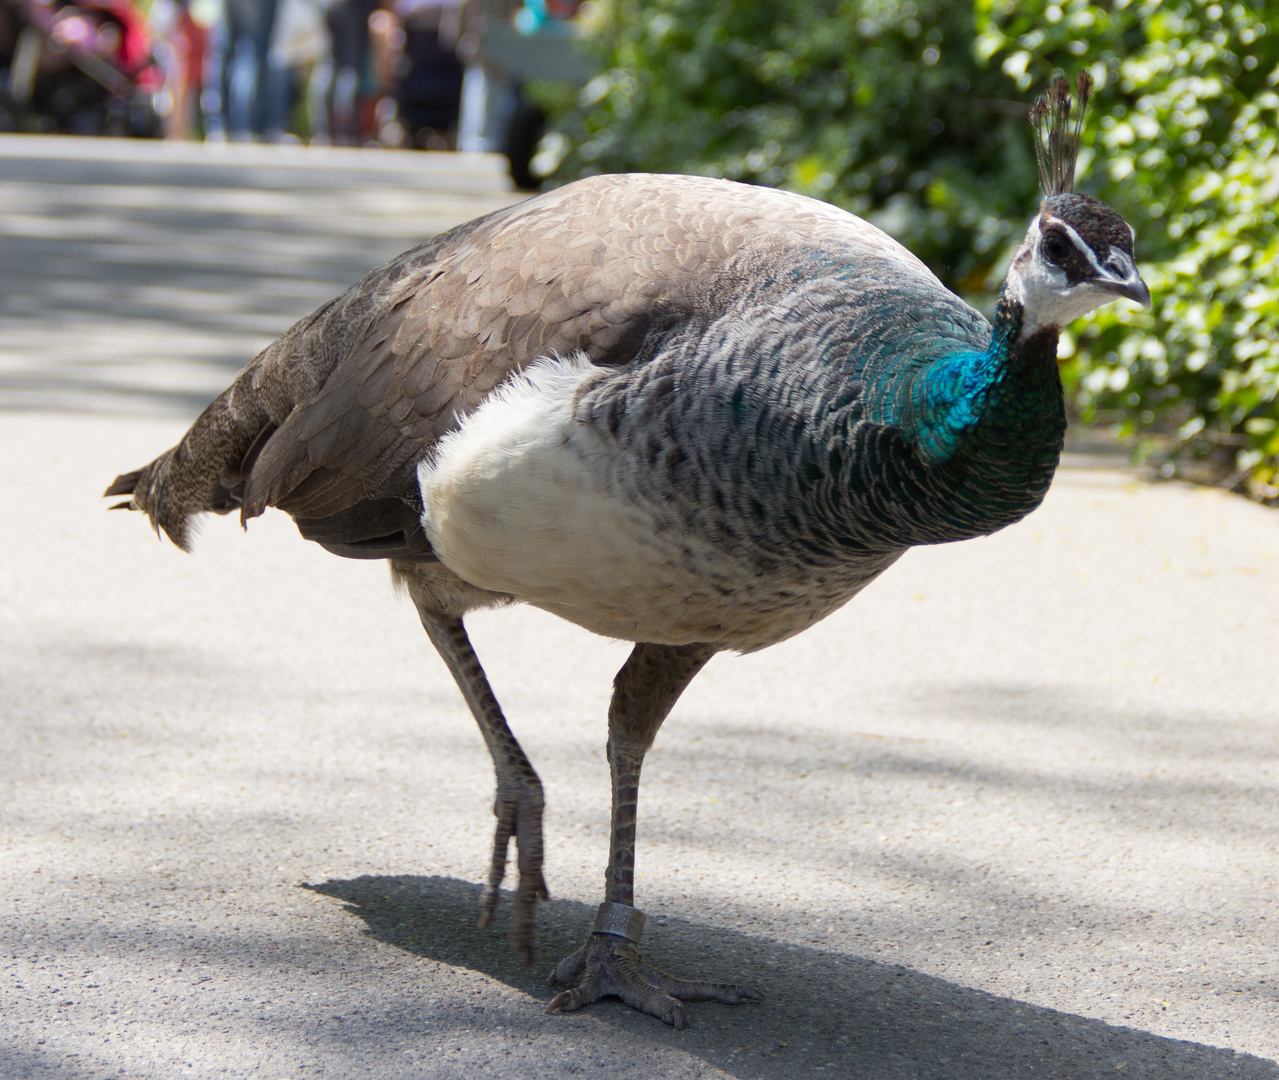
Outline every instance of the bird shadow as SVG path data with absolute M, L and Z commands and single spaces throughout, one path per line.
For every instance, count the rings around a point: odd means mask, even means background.
M 645 959 L 677 974 L 760 983 L 768 998 L 764 1006 L 689 1005 L 689 1028 L 681 1033 L 638 1015 L 612 998 L 590 1006 L 591 1014 L 631 1043 L 677 1048 L 737 1078 L 864 1076 L 885 1080 L 897 1078 L 1020 1078 L 1125 1076 L 1155 1080 L 1233 1078 L 1279 1080 L 1279 1064 L 1258 1057 L 1156 1035 L 991 994 L 902 967 L 669 917 L 648 922 Z M 403 875 L 362 877 L 301 886 L 340 901 L 366 924 L 366 935 L 436 962 L 483 974 L 543 1002 L 553 995 L 545 977 L 553 963 L 583 941 L 594 914 L 594 906 L 560 898 L 539 906 L 535 966 L 525 967 L 509 949 L 501 914 L 489 931 L 476 927 L 479 885 L 453 878 Z M 571 1023 L 571 1017 L 550 1016 L 546 1024 Z

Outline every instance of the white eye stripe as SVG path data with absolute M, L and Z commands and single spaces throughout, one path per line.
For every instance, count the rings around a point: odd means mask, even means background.
M 1096 273 L 1101 274 L 1106 273 L 1098 261 L 1090 246 L 1084 241 L 1078 232 L 1065 222 L 1054 217 L 1051 221 L 1065 231 L 1069 236 L 1076 249 L 1082 253 L 1089 262 Z
M 1094 251 L 1070 225 L 1058 218 L 1051 218 L 1052 222 L 1066 232 L 1075 246 L 1086 258 L 1098 276 L 1116 279 L 1122 281 L 1130 281 L 1138 276 L 1134 260 L 1119 248 L 1111 245 L 1105 264 L 1099 263 Z M 1130 231 L 1135 238 L 1135 232 L 1129 224 Z
M 1018 340 L 1024 340 L 1046 327 L 1059 328 L 1121 295 L 1149 305 L 1148 292 L 1137 271 L 1133 257 L 1117 245 L 1107 244 L 1105 266 L 1100 265 L 1097 253 L 1085 242 L 1079 232 L 1058 217 L 1042 211 L 1031 220 L 1026 239 L 1009 269 L 1004 291 L 1008 299 L 1021 305 L 1023 314 Z M 1058 239 L 1072 243 L 1092 270 L 1083 269 L 1083 279 L 1072 282 L 1066 268 L 1052 261 L 1043 249 L 1043 242 L 1049 230 L 1059 228 Z

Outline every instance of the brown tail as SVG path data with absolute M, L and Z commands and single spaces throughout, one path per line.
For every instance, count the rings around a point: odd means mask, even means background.
M 189 552 L 192 538 L 190 523 L 193 516 L 206 512 L 227 513 L 239 508 L 244 488 L 244 480 L 260 447 L 276 428 L 268 415 L 240 385 L 243 377 L 207 407 L 178 444 L 144 468 L 118 476 L 103 495 L 108 497 L 130 495 L 130 500 L 111 507 L 146 511 L 156 529 L 162 529 L 177 547 Z
M 334 318 L 342 317 L 342 297 L 302 319 L 240 371 L 231 386 L 206 408 L 179 443 L 144 468 L 118 476 L 104 494 L 108 496 L 131 495 L 130 501 L 112 507 L 146 511 L 156 529 L 162 529 L 179 548 L 189 552 L 192 538 L 191 518 L 204 512 L 227 513 L 240 508 L 248 474 L 262 447 L 277 428 L 277 419 L 288 415 L 301 394 L 323 382 L 326 370 L 317 357 L 324 356 L 331 365 L 340 350 L 324 351 L 320 345 Z M 248 517 L 262 511 L 249 509 Z
M 370 495 L 357 476 L 346 485 L 347 500 L 316 499 L 316 491 L 333 478 L 329 471 L 297 498 L 289 496 L 316 471 L 306 444 L 294 445 L 300 433 L 294 431 L 270 462 L 275 470 L 244 498 L 249 477 L 265 446 L 301 402 L 312 401 L 339 361 L 362 343 L 371 323 L 387 309 L 398 310 L 395 289 L 403 276 L 399 260 L 370 274 L 365 280 L 294 325 L 239 373 L 230 387 L 210 404 L 176 446 L 142 469 L 121 475 L 107 488 L 106 496 L 132 496 L 116 507 L 140 510 L 182 550 L 191 550 L 191 518 L 206 512 L 223 513 L 240 510 L 242 519 L 258 515 L 269 505 L 279 506 L 294 516 L 304 534 L 332 550 L 354 557 L 401 557 L 425 557 L 430 553 L 413 507 L 381 490 L 371 493 L 376 505 L 364 505 Z M 384 543 L 391 534 L 404 534 L 389 547 Z M 404 459 L 410 478 L 414 467 Z

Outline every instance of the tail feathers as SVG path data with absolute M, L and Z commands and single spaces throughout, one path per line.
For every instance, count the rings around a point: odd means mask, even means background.
M 144 470 L 135 470 L 135 471 L 118 476 L 104 493 L 104 497 L 109 497 L 123 495 L 132 495 Z M 114 504 L 108 508 L 112 510 L 127 509 L 134 509 L 132 499 L 124 502 Z
M 136 470 L 129 473 L 119 475 L 104 493 L 104 497 L 110 497 L 122 495 L 132 495 L 144 470 Z M 130 507 L 131 503 L 125 503 L 111 509 Z
M 373 276 L 297 323 L 245 367 L 223 394 L 210 404 L 176 446 L 142 469 L 119 476 L 107 490 L 107 496 L 130 495 L 125 507 L 146 512 L 157 529 L 164 531 L 179 548 L 189 551 L 193 534 L 191 519 L 203 513 L 240 511 L 243 519 L 259 515 L 270 502 L 254 499 L 251 475 L 270 439 L 302 400 L 309 400 L 326 380 L 334 365 L 361 339 L 377 309 L 374 303 L 385 276 Z
M 212 403 L 177 445 L 142 469 L 119 475 L 103 494 L 107 497 L 130 495 L 129 501 L 112 506 L 144 511 L 158 531 L 162 530 L 179 549 L 190 551 L 193 537 L 192 518 L 206 512 L 227 513 L 239 508 L 251 459 L 274 428 L 271 418 L 258 409 L 232 409 L 232 394 L 229 390 Z
M 162 530 L 176 546 L 185 551 L 191 551 L 192 531 L 190 518 L 200 510 L 186 508 L 172 497 L 172 488 L 169 481 L 172 469 L 172 458 L 179 448 L 175 447 L 145 467 L 119 476 L 105 492 L 104 496 L 131 495 L 131 500 L 115 504 L 110 509 L 132 509 L 146 512 L 157 531 Z

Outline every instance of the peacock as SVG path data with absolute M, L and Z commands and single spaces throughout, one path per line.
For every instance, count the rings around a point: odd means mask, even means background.
M 604 895 L 585 945 L 554 967 L 548 1012 L 576 1010 L 608 994 L 682 1029 L 687 1001 L 761 1001 L 754 988 L 676 978 L 645 963 L 639 948 L 645 915 L 634 904 L 634 853 L 640 768 L 659 728 L 690 681 L 717 651 L 754 652 L 799 633 L 845 604 L 911 547 L 980 537 L 1020 520 L 1044 499 L 1062 450 L 1066 421 L 1056 348 L 1062 326 L 1121 296 L 1149 307 L 1151 296 L 1134 263 L 1134 230 L 1104 202 L 1072 191 L 1081 124 L 1092 83 L 1056 77 L 1031 111 L 1045 197 L 1008 270 L 991 322 L 951 293 L 916 257 L 867 221 L 798 194 L 704 177 L 630 174 L 588 177 L 452 229 L 391 261 L 298 323 L 249 363 L 172 450 L 108 487 L 187 551 L 195 514 L 238 512 L 243 523 L 273 506 L 291 514 L 302 536 L 343 557 L 387 560 L 476 719 L 496 767 L 495 830 L 479 925 L 491 922 L 513 840 L 517 869 L 511 945 L 530 962 L 536 902 L 549 896 L 543 873 L 543 786 L 508 725 L 463 625 L 468 611 L 515 602 L 531 603 L 596 633 L 635 643 L 614 682 L 606 735 L 613 803 Z

